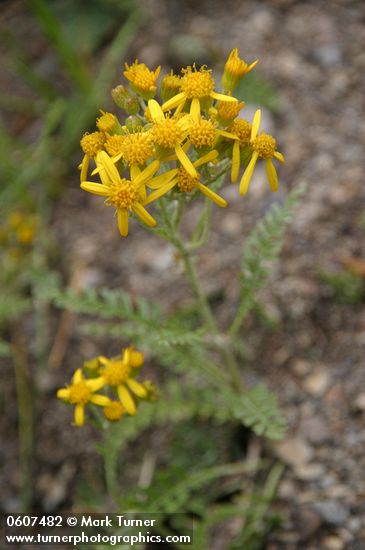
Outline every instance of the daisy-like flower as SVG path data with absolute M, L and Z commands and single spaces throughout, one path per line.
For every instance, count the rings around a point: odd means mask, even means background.
M 105 147 L 108 151 L 108 142 L 114 138 L 121 138 L 118 143 L 119 149 L 118 154 L 112 159 L 114 163 L 121 158 L 127 166 L 137 166 L 144 165 L 154 154 L 153 141 L 149 132 L 139 131 L 138 132 L 128 133 L 122 136 L 112 136 L 108 138 Z
M 159 162 L 155 161 L 142 171 L 136 170 L 131 170 L 131 179 L 129 180 L 121 177 L 111 158 L 103 150 L 96 157 L 97 169 L 94 173 L 98 171 L 102 184 L 88 181 L 83 181 L 80 185 L 82 189 L 96 195 L 106 197 L 105 205 L 116 207 L 118 221 L 118 226 L 121 236 L 128 236 L 128 218 L 131 211 L 138 215 L 147 226 L 154 227 L 157 221 L 147 212 L 143 205 L 145 202 L 145 186 L 156 172 L 159 168 Z M 170 181 L 171 173 L 165 173 L 163 178 L 159 177 L 159 181 Z M 151 193 L 149 202 L 162 195 Z
M 157 185 L 159 191 L 164 194 L 170 189 L 175 186 L 182 192 L 188 193 L 197 189 L 219 206 L 223 208 L 227 206 L 228 202 L 207 186 L 200 182 L 200 176 L 197 171 L 197 176 L 193 177 L 186 171 L 184 167 L 182 167 L 176 170 L 176 177 L 170 182 L 166 184 Z M 218 156 L 218 151 L 214 150 L 201 157 L 193 163 L 195 169 L 217 158 Z M 150 199 L 148 197 L 146 203 L 146 205 Z
M 123 74 L 129 80 L 134 91 L 138 92 L 143 99 L 147 100 L 154 97 L 157 89 L 156 84 L 157 79 L 160 73 L 160 65 L 155 71 L 151 71 L 144 63 L 139 63 L 137 59 L 130 67 L 126 62 L 125 67 L 126 69 Z
M 237 48 L 234 48 L 231 52 L 229 56 L 225 65 L 224 72 L 222 78 L 222 88 L 227 91 L 232 92 L 237 85 L 243 76 L 252 70 L 257 64 L 259 60 L 256 60 L 249 65 L 243 60 L 239 57 Z
M 106 384 L 102 378 L 90 379 L 84 379 L 81 369 L 77 369 L 72 379 L 72 383 L 65 388 L 59 389 L 57 393 L 57 397 L 75 406 L 75 410 L 74 415 L 75 425 L 80 427 L 84 425 L 85 415 L 85 406 L 90 403 L 103 407 L 109 406 L 110 399 L 104 395 L 96 394 L 95 392 L 102 388 Z
M 101 116 L 96 119 L 96 125 L 100 132 L 106 132 L 110 133 L 114 131 L 120 126 L 119 122 L 117 118 L 114 114 L 100 110 L 101 114 Z
M 186 116 L 184 119 L 184 124 L 188 130 L 188 135 L 189 141 L 193 144 L 195 148 L 199 149 L 203 147 L 213 147 L 218 137 L 220 136 L 235 140 L 237 139 L 235 135 L 224 130 L 217 128 L 217 124 L 210 119 L 205 119 L 199 115 L 198 119 L 191 116 Z
M 162 105 L 162 111 L 168 111 L 177 107 L 178 113 L 182 111 L 187 101 L 191 101 L 190 108 L 190 113 L 193 117 L 198 118 L 201 110 L 201 102 L 211 101 L 212 99 L 229 102 L 237 102 L 237 99 L 231 96 L 215 92 L 215 83 L 211 71 L 204 66 L 197 70 L 195 65 L 182 70 L 183 74 L 180 85 L 180 92 L 171 98 Z
M 166 156 L 173 149 L 177 157 L 187 172 L 193 177 L 197 176 L 196 169 L 184 150 L 182 146 L 187 137 L 188 131 L 183 117 L 166 117 L 160 105 L 154 100 L 150 100 L 148 103 L 149 114 L 153 122 L 151 130 L 151 135 L 154 142 L 160 150 L 162 156 Z
M 103 150 L 106 139 L 105 133 L 96 131 L 92 133 L 85 133 L 80 142 L 81 147 L 84 153 L 84 156 L 79 168 L 81 170 L 80 175 L 80 182 L 85 181 L 87 177 L 87 173 L 90 161 L 90 159 L 94 159 L 96 157 L 97 153 Z
M 274 157 L 284 164 L 284 157 L 280 152 L 276 151 L 276 141 L 271 135 L 264 133 L 258 135 L 259 125 L 260 127 L 261 111 L 257 110 L 253 119 L 250 138 L 250 145 L 252 148 L 252 156 L 243 174 L 240 184 L 239 191 L 241 195 L 246 195 L 254 170 L 258 158 L 265 159 L 266 165 L 266 171 L 271 190 L 274 192 L 278 190 L 278 179 L 275 167 L 272 161 Z
M 115 389 L 122 405 L 130 415 L 136 414 L 136 404 L 131 392 L 138 398 L 145 399 L 148 395 L 148 390 L 139 382 L 133 378 L 133 369 L 138 368 L 131 358 L 132 351 L 130 347 L 123 351 L 123 356 L 109 359 L 103 356 L 98 357 L 99 363 L 103 366 L 100 370 L 100 377 L 95 379 Z
M 110 402 L 104 407 L 103 412 L 106 419 L 111 422 L 115 422 L 117 421 L 125 414 L 126 410 L 120 402 L 115 400 L 110 400 Z

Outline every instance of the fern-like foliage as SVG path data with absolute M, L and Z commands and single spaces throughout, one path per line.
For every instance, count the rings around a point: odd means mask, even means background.
M 243 395 L 239 397 L 232 395 L 232 409 L 234 416 L 242 422 L 245 426 L 249 427 L 257 434 L 261 436 L 265 436 L 270 439 L 282 439 L 285 434 L 287 424 L 285 418 L 279 408 L 275 395 L 265 385 L 261 384 L 249 390 Z
M 283 245 L 284 235 L 286 227 L 293 217 L 294 209 L 305 190 L 305 185 L 301 185 L 297 187 L 288 195 L 283 204 L 276 203 L 272 205 L 267 213 L 257 224 L 247 239 L 244 245 L 241 263 L 241 273 L 240 277 L 241 287 L 241 297 L 240 301 L 241 307 L 246 315 L 256 304 L 255 292 L 265 286 L 270 275 L 270 264 L 277 259 L 281 251 Z

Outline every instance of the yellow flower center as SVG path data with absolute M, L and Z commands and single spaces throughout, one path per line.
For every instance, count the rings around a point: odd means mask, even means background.
M 220 119 L 225 120 L 229 120 L 227 121 L 234 119 L 239 113 L 242 108 L 243 108 L 244 104 L 243 102 L 219 102 L 218 105 L 218 115 Z
M 69 397 L 68 399 L 71 404 L 76 405 L 84 405 L 88 402 L 92 392 L 87 386 L 84 381 L 81 381 L 76 383 L 69 386 Z
M 180 124 L 179 124 L 178 120 L 168 118 L 166 119 L 155 123 L 151 131 L 152 137 L 155 143 L 164 148 L 174 148 L 182 142 L 183 136 L 183 131 Z
M 250 141 L 251 130 L 251 126 L 249 122 L 243 119 L 238 119 L 234 121 L 233 122 L 229 128 L 229 132 L 239 137 L 240 141 L 246 143 Z
M 148 92 L 156 90 L 156 81 L 158 77 L 160 71 L 160 67 L 157 68 L 156 71 L 151 71 L 144 63 L 140 63 L 139 64 L 137 60 L 134 64 L 129 67 L 128 64 L 124 64 L 127 70 L 124 72 L 124 76 L 133 84 L 133 86 L 142 92 Z
M 123 363 L 122 360 L 113 360 L 108 363 L 108 365 L 103 368 L 101 372 L 101 375 L 109 386 L 117 386 L 121 384 L 125 383 L 129 376 L 131 370 L 130 366 Z
M 276 141 L 271 135 L 263 133 L 255 138 L 252 143 L 252 147 L 254 151 L 258 153 L 260 157 L 265 159 L 272 158 L 275 152 L 276 146 Z
M 181 80 L 179 76 L 175 75 L 171 72 L 171 74 L 165 76 L 162 81 L 161 86 L 161 94 L 164 100 L 166 100 L 174 95 L 179 92 L 181 84 Z
M 113 422 L 113 421 L 117 421 L 122 417 L 125 412 L 125 410 L 121 403 L 117 401 L 111 401 L 103 410 L 105 418 L 110 421 Z
M 188 67 L 182 70 L 184 74 L 181 79 L 181 83 L 180 87 L 182 92 L 185 94 L 188 99 L 197 98 L 203 98 L 209 96 L 214 89 L 214 80 L 210 72 L 203 67 L 198 71 L 194 68 Z
M 180 168 L 178 172 L 177 179 L 177 185 L 181 192 L 190 192 L 194 190 L 199 182 L 199 178 L 197 177 L 193 177 L 187 173 L 185 169 L 181 168 Z
M 216 128 L 213 122 L 209 120 L 201 119 L 198 121 L 194 121 L 191 125 L 189 129 L 189 138 L 192 144 L 197 147 L 212 146 L 216 138 L 217 133 Z
M 97 128 L 102 132 L 111 132 L 114 130 L 118 123 L 118 121 L 115 115 L 111 113 L 105 112 L 102 111 L 102 116 L 98 118 L 97 117 L 96 124 Z
M 130 181 L 123 178 L 120 182 L 113 183 L 109 184 L 110 192 L 108 198 L 108 203 L 114 206 L 118 209 L 131 208 L 138 198 L 138 192 L 135 185 Z
M 114 156 L 118 155 L 121 151 L 121 146 L 125 138 L 125 136 L 119 135 L 113 135 L 111 136 L 107 136 L 105 144 L 105 148 L 108 153 L 110 156 Z
M 247 73 L 248 66 L 243 60 L 238 57 L 238 55 L 234 55 L 229 57 L 227 61 L 225 66 L 225 70 L 235 77 L 240 77 Z
M 95 157 L 97 153 L 103 149 L 105 141 L 105 135 L 100 132 L 94 132 L 92 133 L 86 133 L 83 137 L 80 142 L 81 147 L 84 153 L 90 157 Z
M 122 141 L 120 147 L 120 151 L 124 160 L 125 160 L 128 165 L 132 165 L 136 164 L 139 165 L 144 164 L 147 160 L 153 156 L 153 143 L 150 134 L 145 132 L 137 132 L 137 133 L 126 135 Z

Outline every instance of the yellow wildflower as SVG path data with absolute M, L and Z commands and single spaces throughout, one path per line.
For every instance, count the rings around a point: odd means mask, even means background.
M 171 149 L 175 151 L 177 157 L 186 170 L 191 176 L 196 177 L 197 173 L 193 164 L 182 147 L 182 144 L 185 140 L 187 136 L 187 129 L 184 125 L 183 119 L 178 117 L 165 117 L 161 107 L 155 100 L 149 100 L 148 105 L 150 115 L 153 121 L 153 126 L 151 130 L 152 140 L 165 152 Z
M 161 96 L 164 102 L 170 99 L 178 93 L 180 89 L 181 84 L 181 80 L 179 76 L 174 74 L 172 70 L 171 70 L 170 74 L 164 76 L 161 85 Z
M 114 131 L 118 128 L 119 124 L 119 122 L 117 118 L 114 114 L 100 110 L 102 114 L 102 115 L 96 119 L 96 125 L 100 132 L 106 132 L 110 133 Z
M 227 201 L 221 197 L 211 189 L 202 183 L 201 183 L 199 174 L 192 176 L 186 171 L 184 167 L 182 167 L 176 170 L 176 176 L 172 181 L 167 184 L 162 183 L 158 188 L 163 194 L 176 185 L 180 191 L 189 193 L 197 189 L 206 196 L 212 200 L 221 207 L 227 207 Z M 214 150 L 201 157 L 193 163 L 195 169 L 202 165 L 214 160 L 218 157 L 218 151 Z M 146 203 L 148 203 L 148 197 Z
M 243 174 L 240 184 L 239 190 L 241 195 L 246 195 L 254 170 L 258 158 L 262 158 L 265 159 L 267 176 L 272 191 L 275 192 L 278 188 L 278 179 L 275 167 L 272 161 L 273 157 L 277 158 L 281 163 L 284 163 L 284 157 L 280 152 L 276 151 L 276 141 L 271 135 L 263 133 L 257 136 L 259 130 L 261 115 L 261 111 L 257 110 L 254 116 L 252 124 L 250 140 L 250 145 L 252 148 L 252 156 Z
M 123 351 L 123 356 L 110 359 L 102 356 L 98 358 L 100 363 L 102 364 L 102 368 L 100 371 L 100 377 L 95 380 L 103 380 L 104 384 L 115 388 L 121 403 L 128 413 L 132 415 L 136 414 L 136 406 L 135 401 L 131 394 L 132 393 L 139 398 L 143 399 L 147 397 L 148 393 L 147 389 L 139 382 L 132 377 L 132 372 L 134 368 L 131 363 L 131 349 L 128 348 Z
M 161 67 L 159 66 L 155 71 L 151 71 L 144 63 L 138 63 L 138 59 L 130 66 L 125 62 L 125 67 L 126 69 L 123 74 L 131 83 L 133 89 L 140 94 L 142 98 L 147 99 L 145 100 L 151 99 L 155 96 L 157 88 L 156 86 L 156 82 L 160 72 Z
M 80 142 L 81 147 L 84 153 L 84 156 L 79 168 L 81 170 L 80 175 L 80 182 L 86 180 L 89 163 L 91 158 L 95 158 L 98 152 L 103 151 L 106 138 L 105 134 L 101 132 L 94 132 L 92 133 L 85 133 Z
M 105 418 L 111 422 L 113 422 L 117 421 L 125 414 L 126 410 L 123 406 L 119 401 L 111 400 L 110 400 L 109 404 L 108 404 L 104 407 L 103 411 Z
M 218 102 L 217 109 L 217 113 L 216 115 L 219 121 L 224 124 L 230 122 L 236 118 L 241 110 L 245 104 L 244 102 L 231 103 L 225 102 Z
M 103 407 L 107 406 L 110 400 L 108 397 L 99 394 L 95 394 L 95 392 L 102 388 L 105 384 L 104 380 L 100 378 L 94 379 L 84 379 L 81 369 L 77 369 L 72 379 L 72 383 L 65 388 L 59 389 L 57 393 L 57 397 L 75 406 L 74 418 L 75 420 L 75 425 L 80 427 L 84 425 L 84 421 L 85 415 L 84 411 L 86 404 L 91 403 Z
M 210 70 L 207 70 L 203 65 L 198 71 L 194 64 L 193 67 L 188 67 L 182 71 L 183 75 L 181 78 L 180 92 L 164 103 L 162 106 L 162 111 L 168 111 L 177 107 L 179 113 L 184 108 L 186 101 L 191 101 L 190 109 L 190 113 L 193 117 L 198 118 L 201 110 L 201 101 L 212 99 L 229 102 L 237 102 L 237 99 L 231 96 L 218 93 L 214 91 L 215 83 Z
M 144 165 L 154 154 L 153 144 L 150 132 L 142 132 L 129 133 L 123 136 L 123 139 L 120 144 L 120 156 L 128 166 L 137 165 Z
M 82 189 L 96 195 L 102 196 L 106 198 L 105 204 L 116 207 L 118 222 L 118 226 L 121 236 L 128 236 L 128 216 L 131 211 L 138 215 L 147 226 L 154 227 L 157 221 L 147 212 L 143 205 L 147 204 L 145 193 L 145 185 L 149 185 L 152 180 L 152 176 L 156 173 L 159 168 L 159 161 L 153 161 L 148 167 L 141 171 L 136 167 L 131 167 L 131 180 L 122 178 L 112 160 L 104 150 L 97 155 L 96 161 L 97 168 L 93 173 L 99 173 L 102 184 L 88 181 L 83 181 L 80 185 Z M 169 182 L 172 174 L 168 172 L 158 177 L 158 181 Z M 161 192 L 157 191 L 150 194 L 148 203 L 161 196 Z
M 236 182 L 239 174 L 241 163 L 240 147 L 249 145 L 251 134 L 251 127 L 250 123 L 246 120 L 242 119 L 237 119 L 229 126 L 229 131 L 238 138 L 233 142 L 232 157 L 231 182 Z
M 242 77 L 253 69 L 257 65 L 258 59 L 249 65 L 247 65 L 245 61 L 241 59 L 238 54 L 238 49 L 234 48 L 231 52 L 226 62 L 222 79 L 222 85 L 223 89 L 227 91 L 232 92 L 238 84 Z
M 126 136 L 118 134 L 113 134 L 115 135 L 108 135 L 106 136 L 105 149 L 110 156 L 114 157 L 120 154 L 121 152 L 122 144 Z

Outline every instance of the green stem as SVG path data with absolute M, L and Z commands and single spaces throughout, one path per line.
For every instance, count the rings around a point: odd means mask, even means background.
M 248 309 L 247 306 L 246 301 L 241 299 L 239 307 L 233 320 L 229 328 L 228 333 L 231 339 L 233 339 L 237 334 L 247 313 Z

